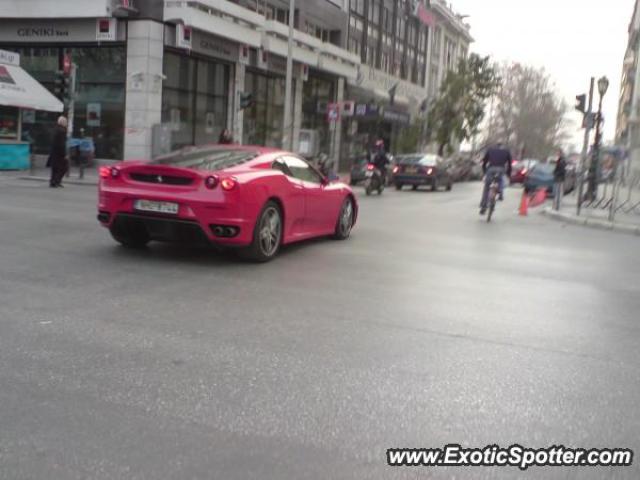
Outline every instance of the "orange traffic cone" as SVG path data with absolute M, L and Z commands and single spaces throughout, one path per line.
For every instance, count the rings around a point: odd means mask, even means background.
M 523 192 L 519 210 L 519 215 L 522 216 L 528 216 L 529 197 L 528 193 L 524 189 Z

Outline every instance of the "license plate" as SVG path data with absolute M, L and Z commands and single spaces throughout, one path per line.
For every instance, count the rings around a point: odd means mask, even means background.
M 369 170 L 368 169 L 365 173 L 365 177 L 368 178 L 372 177 L 373 175 L 373 171 Z
M 174 215 L 178 213 L 179 206 L 177 203 L 146 200 L 136 200 L 134 203 L 134 209 L 136 210 L 150 212 L 169 214 L 174 214 Z
M 417 173 L 417 171 L 418 171 L 416 167 L 407 167 L 406 172 L 412 174 Z

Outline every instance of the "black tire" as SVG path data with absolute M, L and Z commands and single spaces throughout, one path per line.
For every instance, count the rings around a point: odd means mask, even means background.
M 487 221 L 488 223 L 491 222 L 492 216 L 495 208 L 495 204 L 491 204 L 489 207 L 487 215 Z
M 355 213 L 353 200 L 351 197 L 347 197 L 343 202 L 337 218 L 335 232 L 333 238 L 337 240 L 344 240 L 349 238 L 354 223 Z
M 139 249 L 144 248 L 150 241 L 149 235 L 143 224 L 120 225 L 114 224 L 109 230 L 113 239 L 125 247 Z
M 398 191 L 402 190 L 402 189 L 404 185 L 402 184 L 395 184 L 395 189 Z
M 452 189 L 452 182 L 449 182 L 447 185 L 446 189 L 447 191 L 451 191 Z
M 437 191 L 438 187 L 438 183 L 437 180 L 434 179 L 433 184 L 432 182 L 431 190 L 433 191 Z
M 418 185 L 412 185 L 412 191 L 417 191 L 418 189 Z
M 277 254 L 281 246 L 283 233 L 283 217 L 279 205 L 273 201 L 268 201 L 263 208 L 258 216 L 254 229 L 252 242 L 250 246 L 239 251 L 240 256 L 251 261 L 263 263 L 272 260 Z M 263 235 L 268 228 L 269 240 Z M 277 225 L 274 225 L 274 219 L 277 219 Z M 269 225 L 265 224 L 269 221 Z

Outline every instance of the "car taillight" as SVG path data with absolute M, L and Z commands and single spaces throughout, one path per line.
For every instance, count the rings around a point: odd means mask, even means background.
M 431 175 L 433 172 L 433 168 L 428 168 L 427 171 L 427 175 Z
M 525 168 L 523 168 L 521 172 L 522 172 L 523 176 L 524 175 L 529 171 Z
M 375 166 L 372 164 L 368 164 L 367 166 L 367 170 L 371 171 L 375 169 Z
M 210 176 L 205 179 L 205 185 L 207 188 L 212 190 L 216 188 L 219 182 L 218 178 L 214 176 Z
M 222 179 L 220 182 L 221 188 L 226 191 L 230 191 L 236 188 L 238 183 L 234 178 L 229 177 Z
M 399 169 L 399 166 L 394 166 L 393 171 L 393 173 L 398 173 Z
M 120 173 L 120 169 L 114 166 L 111 167 L 107 166 L 103 166 L 99 168 L 99 173 L 100 177 L 104 179 L 109 178 L 115 178 L 119 177 Z

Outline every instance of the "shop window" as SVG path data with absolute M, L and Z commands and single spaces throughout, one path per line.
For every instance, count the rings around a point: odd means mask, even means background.
M 256 72 L 247 71 L 245 79 L 245 91 L 252 93 L 255 100 L 254 104 L 249 108 L 244 110 L 243 143 L 248 144 L 280 147 L 282 140 L 282 125 L 284 114 L 284 103 L 285 79 L 281 77 L 272 77 Z
M 5 140 L 18 140 L 18 130 L 19 112 L 18 108 L 2 106 L 0 106 L 0 139 Z
M 74 108 L 74 129 L 72 133 L 74 137 L 87 136 L 92 138 L 95 145 L 97 158 L 110 159 L 122 159 L 124 142 L 126 60 L 126 50 L 123 46 L 63 47 L 24 47 L 13 49 L 21 55 L 21 66 L 46 88 L 53 92 L 55 72 L 61 69 L 61 61 L 66 51 L 77 66 L 76 86 L 77 90 Z M 22 124 L 22 139 L 31 142 L 35 153 L 40 154 L 47 154 L 50 147 L 51 134 L 55 126 L 58 113 L 36 111 L 34 115 L 24 116 Z

